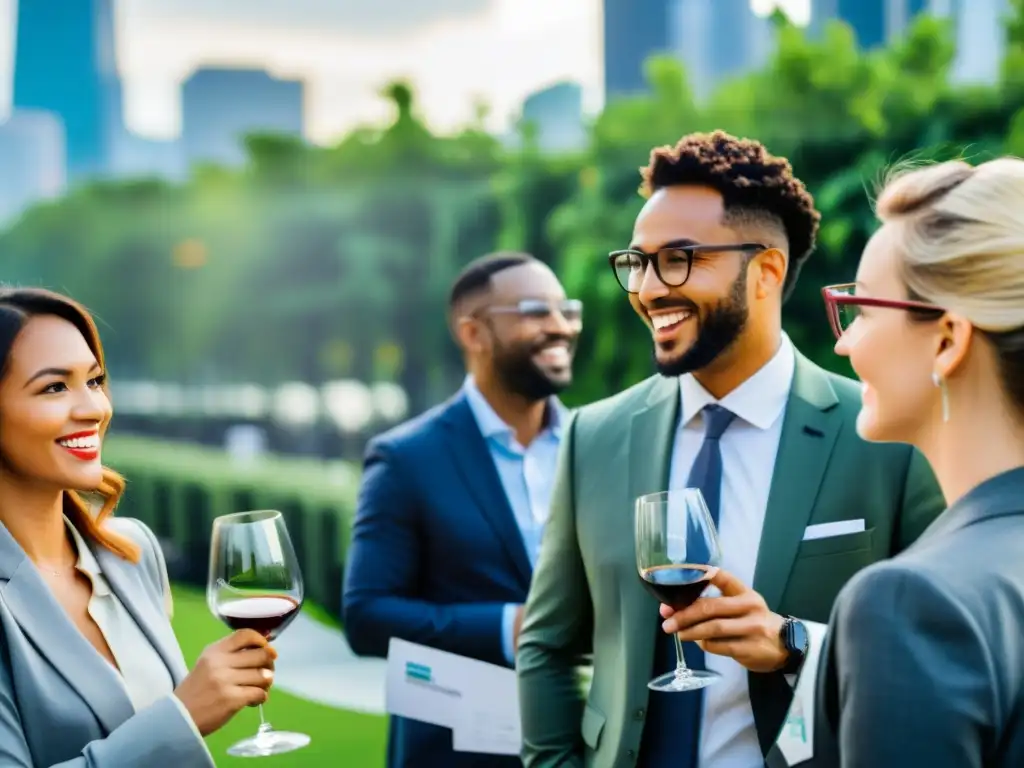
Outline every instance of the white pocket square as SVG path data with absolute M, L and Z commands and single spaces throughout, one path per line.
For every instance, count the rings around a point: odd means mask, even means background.
M 811 525 L 806 528 L 803 540 L 806 541 L 832 537 L 861 532 L 865 531 L 865 522 L 862 518 L 857 520 L 849 520 Z

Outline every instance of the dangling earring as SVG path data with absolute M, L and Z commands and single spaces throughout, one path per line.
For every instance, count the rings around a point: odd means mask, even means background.
M 942 412 L 942 418 L 944 423 L 949 421 L 950 417 L 950 412 L 948 388 L 945 381 L 938 372 L 932 372 L 932 380 L 933 384 L 940 389 L 941 404 Z

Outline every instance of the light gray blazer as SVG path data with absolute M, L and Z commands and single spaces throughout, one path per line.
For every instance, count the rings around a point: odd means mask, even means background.
M 0 767 L 18 768 L 213 768 L 214 763 L 170 696 L 136 714 L 115 671 L 78 630 L 7 529 L 0 524 Z M 89 545 L 111 587 L 166 664 L 176 687 L 188 671 L 165 610 L 166 570 L 158 542 L 149 528 L 136 519 L 109 519 L 112 529 L 138 543 L 143 553 L 137 566 L 98 546 Z
M 978 486 L 936 519 L 915 544 L 897 557 L 865 569 L 851 580 L 837 601 L 819 667 L 814 768 L 1021 768 L 1024 764 L 1024 470 L 1008 471 Z

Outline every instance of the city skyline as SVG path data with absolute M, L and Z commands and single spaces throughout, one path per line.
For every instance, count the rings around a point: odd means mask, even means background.
M 259 66 L 278 76 L 306 79 L 309 96 L 306 117 L 308 138 L 329 143 L 358 124 L 386 120 L 388 107 L 378 92 L 388 81 L 404 77 L 414 84 L 423 116 L 435 130 L 450 131 L 472 120 L 475 102 L 482 100 L 491 106 L 490 128 L 502 131 L 530 93 L 567 79 L 581 84 L 588 113 L 600 108 L 602 72 L 600 0 L 432 0 L 430 8 L 410 13 L 403 0 L 386 0 L 346 7 L 332 0 L 294 0 L 286 6 L 274 0 L 220 0 L 215 4 L 193 0 L 121 0 L 117 3 L 118 63 L 124 84 L 125 120 L 131 131 L 150 138 L 172 138 L 180 132 L 180 84 L 200 66 Z M 15 0 L 0 0 L 0 22 L 3 75 L 0 103 L 9 110 Z M 807 0 L 753 0 L 754 10 L 765 14 L 773 4 L 782 5 L 800 22 Z

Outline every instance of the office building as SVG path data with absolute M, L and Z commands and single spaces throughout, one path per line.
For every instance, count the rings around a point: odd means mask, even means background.
M 23 0 L 18 4 L 15 47 L 13 103 L 15 109 L 44 110 L 58 115 L 63 124 L 66 143 L 67 174 L 72 179 L 104 173 L 108 170 L 114 143 L 123 129 L 121 87 L 115 60 L 113 0 Z
M 304 82 L 280 79 L 263 70 L 250 69 L 208 68 L 197 70 L 182 86 L 182 152 L 186 164 L 213 163 L 236 167 L 245 161 L 244 137 L 253 133 L 279 133 L 302 136 L 304 128 Z

